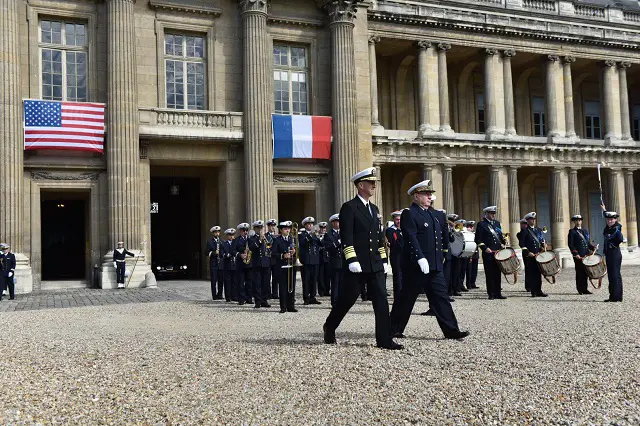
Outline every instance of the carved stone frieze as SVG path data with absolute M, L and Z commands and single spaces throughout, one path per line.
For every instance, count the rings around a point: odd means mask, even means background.
M 321 8 L 326 11 L 329 24 L 340 23 L 353 23 L 356 17 L 358 0 L 316 0 L 317 5 Z
M 31 180 L 47 180 L 70 181 L 97 181 L 99 177 L 100 173 L 98 172 L 67 173 L 56 173 L 44 171 L 31 171 Z
M 322 178 L 318 176 L 302 176 L 280 175 L 274 175 L 274 183 L 292 183 L 296 184 L 305 183 L 321 183 Z

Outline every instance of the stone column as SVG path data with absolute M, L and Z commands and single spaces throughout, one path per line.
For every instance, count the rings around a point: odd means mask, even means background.
M 623 195 L 621 198 L 620 193 L 621 186 L 619 183 L 619 179 L 621 171 L 617 169 L 611 169 L 609 172 L 609 181 L 610 189 L 609 191 L 610 199 L 606 204 L 608 210 L 615 211 L 622 215 L 621 211 L 622 207 L 621 202 L 620 204 L 621 199 L 625 199 Z
M 505 134 L 508 136 L 516 136 L 515 121 L 515 115 L 514 96 L 512 76 L 511 60 L 516 54 L 515 50 L 511 49 L 508 49 L 503 52 L 503 64 L 505 111 Z
M 636 202 L 634 182 L 634 169 L 628 169 L 624 171 L 624 182 L 627 220 L 626 225 L 626 234 L 629 249 L 635 249 L 638 245 L 638 227 L 636 209 Z
M 576 138 L 574 109 L 572 77 L 571 64 L 575 62 L 576 58 L 569 56 L 565 56 L 563 62 L 563 71 L 564 93 L 565 116 L 566 128 L 566 136 L 569 138 Z M 572 212 L 572 214 L 578 214 Z
M 354 191 L 353 185 L 350 181 L 350 177 L 358 171 L 358 134 L 356 97 L 356 79 L 354 55 L 354 20 L 356 16 L 357 6 L 357 0 L 347 0 L 338 2 L 329 0 L 322 0 L 320 3 L 328 14 L 329 26 L 331 34 L 331 51 L 332 63 L 331 67 L 332 87 L 333 145 L 333 171 L 335 179 L 335 210 L 339 210 L 344 202 L 353 197 Z
M 548 55 L 546 65 L 546 112 L 545 116 L 547 127 L 547 136 L 550 138 L 560 136 L 558 128 L 558 113 L 556 91 L 556 77 L 555 73 L 559 57 L 556 55 Z
M 603 62 L 602 77 L 603 85 L 602 94 L 603 92 L 604 124 L 604 139 L 609 142 L 614 139 L 617 139 L 616 130 L 616 116 L 614 110 L 615 95 L 614 92 L 614 78 L 616 71 L 616 62 L 614 61 L 608 60 Z
M 513 238 L 510 238 L 511 246 L 515 248 L 519 247 L 516 235 L 520 230 L 520 224 L 519 222 L 521 218 L 520 209 L 518 177 L 518 167 L 512 166 L 508 166 L 509 210 L 509 226 L 510 232 Z
M 239 0 L 242 24 L 244 71 L 243 76 L 243 119 L 245 163 L 246 203 L 246 220 L 251 221 L 273 217 L 275 193 L 273 186 L 273 150 L 271 134 L 271 116 L 272 108 L 266 88 L 271 86 L 271 65 L 267 29 L 268 0 Z
M 550 190 L 550 198 L 549 202 L 550 206 L 551 224 L 551 243 L 554 249 L 566 247 L 566 232 L 568 232 L 565 226 L 567 222 L 564 207 L 562 185 L 564 169 L 559 167 L 555 167 L 551 169 Z
M 569 180 L 568 184 L 569 192 L 569 208 L 570 210 L 568 215 L 571 216 L 578 214 L 582 214 L 580 210 L 579 186 L 578 179 L 578 168 L 569 168 Z
M 417 41 L 418 55 L 418 87 L 419 129 L 419 135 L 423 136 L 427 133 L 433 130 L 431 125 L 429 122 L 429 105 L 428 82 L 428 66 L 427 49 L 431 48 L 431 43 L 427 41 Z
M 488 190 L 488 201 L 489 205 L 494 205 L 500 207 L 500 176 L 501 166 L 491 166 L 490 169 L 489 181 Z M 502 214 L 498 211 L 498 215 Z M 485 205 L 480 207 L 486 207 Z
M 138 126 L 138 98 L 135 25 L 135 0 L 107 0 L 108 64 L 108 98 L 106 116 L 107 144 L 107 169 L 109 192 L 109 238 L 110 250 L 104 258 L 102 280 L 102 288 L 115 288 L 115 274 L 112 264 L 112 250 L 118 241 L 123 241 L 128 250 L 136 254 L 140 253 L 135 272 L 128 285 L 132 287 L 141 287 L 147 285 L 145 274 L 151 271 L 141 251 L 144 247 L 144 214 L 148 214 L 149 206 L 143 205 L 140 184 L 140 152 Z
M 422 180 L 432 180 L 433 178 L 433 167 L 434 166 L 425 164 L 425 165 L 422 166 Z
M 486 54 L 485 61 L 484 76 L 485 90 L 484 97 L 485 119 L 485 134 L 489 137 L 497 131 L 497 106 L 495 97 L 496 85 L 494 70 L 494 63 L 497 57 L 498 49 L 488 48 L 484 50 Z
M 621 138 L 624 140 L 632 140 L 631 132 L 631 128 L 628 93 L 627 76 L 627 69 L 631 66 L 631 62 L 621 62 L 618 69 L 619 79 L 620 103 L 620 110 L 622 134 Z
M 377 182 L 377 186 L 374 194 L 373 201 L 377 206 L 382 217 L 381 221 L 384 225 L 387 220 L 387 216 L 385 216 L 384 202 L 383 191 L 383 186 L 385 183 L 382 179 L 382 174 L 381 165 L 377 164 L 374 164 L 379 181 Z
M 442 204 L 444 209 L 449 213 L 455 213 L 455 208 L 454 195 L 453 184 L 452 165 L 443 165 L 443 183 Z
M 438 43 L 438 76 L 439 98 L 440 126 L 440 131 L 445 132 L 451 132 L 450 119 L 449 91 L 447 61 L 447 52 L 451 49 L 451 45 L 448 43 Z
M 372 36 L 368 38 L 369 46 L 369 64 L 370 86 L 371 110 L 371 120 L 372 130 L 375 134 L 377 132 L 379 133 L 382 128 L 379 121 L 379 110 L 378 106 L 379 102 L 378 95 L 377 62 L 375 44 L 382 40 L 377 36 Z

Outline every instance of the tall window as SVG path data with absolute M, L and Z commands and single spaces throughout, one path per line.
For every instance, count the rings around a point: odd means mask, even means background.
M 484 98 L 484 94 L 477 94 L 476 98 L 477 110 L 477 123 L 478 133 L 485 133 L 485 117 Z
M 632 124 L 632 135 L 633 139 L 637 141 L 640 140 L 640 105 L 636 105 L 633 107 Z
M 46 100 L 87 101 L 87 43 L 86 24 L 80 23 L 49 20 L 40 20 L 39 40 L 41 64 L 41 84 L 42 98 Z
M 308 98 L 308 58 L 307 51 L 304 47 L 300 47 L 284 45 L 274 45 L 274 89 L 275 111 L 278 114 L 284 114 L 305 115 L 309 113 Z
M 533 133 L 534 136 L 546 136 L 545 110 L 545 105 L 544 98 L 538 97 L 532 97 L 532 111 Z
M 205 64 L 206 58 L 204 37 L 178 34 L 165 34 L 165 67 L 166 89 L 166 100 L 167 108 L 201 110 L 205 109 L 205 95 L 206 91 L 205 82 Z
M 601 132 L 600 105 L 599 102 L 592 101 L 590 102 L 585 102 L 585 139 L 602 139 Z

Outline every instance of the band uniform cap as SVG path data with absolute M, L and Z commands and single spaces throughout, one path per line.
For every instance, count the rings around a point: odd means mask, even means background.
M 226 235 L 234 235 L 236 231 L 234 228 L 228 228 L 230 229 L 226 229 L 225 232 Z
M 457 221 L 459 216 L 456 214 L 452 214 L 454 213 L 447 215 L 447 220 L 452 221 Z
M 523 217 L 520 221 L 520 224 L 527 224 L 527 220 L 524 218 Z
M 328 224 L 329 223 L 322 221 L 324 222 L 319 222 L 318 225 L 320 228 L 326 228 Z
M 604 213 L 604 217 L 607 218 L 619 218 L 619 214 L 617 212 L 613 211 L 605 211 Z
M 577 215 L 572 216 L 571 220 L 574 221 L 578 220 L 582 220 L 584 218 L 579 214 L 575 214 Z
M 455 223 L 464 224 L 462 225 L 466 224 L 466 221 L 464 219 L 459 219 L 455 220 Z
M 493 205 L 495 206 L 489 206 L 484 208 L 483 211 L 485 213 L 496 213 L 497 211 L 497 206 Z
M 329 221 L 331 222 L 335 221 L 339 221 L 339 213 L 335 213 L 337 214 L 333 214 L 330 218 Z
M 293 224 L 292 221 L 283 221 L 279 223 L 278 228 L 282 229 L 283 228 L 291 228 Z
M 536 219 L 537 215 L 536 212 L 530 212 L 524 216 L 524 219 Z
M 257 220 L 252 223 L 252 227 L 264 227 L 264 222 L 261 220 Z
M 472 220 L 466 222 L 466 226 L 474 226 L 476 222 Z
M 366 169 L 365 169 L 357 173 L 350 178 L 351 182 L 355 184 L 359 183 L 361 181 L 376 181 L 379 179 L 376 175 L 376 171 L 375 167 L 371 167 Z
M 275 219 L 270 219 L 265 223 L 269 226 L 274 226 L 278 224 L 277 220 Z
M 9 245 L 5 243 L 0 243 L 0 249 L 3 250 L 10 247 L 9 246 Z
M 248 223 L 240 223 L 237 227 L 238 230 L 249 230 L 250 227 Z
M 218 231 L 222 230 L 220 226 L 213 226 L 210 230 L 211 233 Z
M 407 194 L 411 196 L 412 195 L 417 192 L 425 192 L 432 193 L 436 192 L 433 188 L 433 186 L 431 180 L 425 180 L 411 187 L 407 192 Z
M 124 242 L 122 241 L 118 241 L 117 244 L 123 244 L 124 246 Z
M 402 211 L 398 210 L 400 211 L 396 211 L 392 212 L 390 216 L 393 218 L 401 216 L 402 212 Z
M 308 223 L 315 223 L 315 219 L 312 217 L 307 217 L 302 220 L 302 225 L 304 225 Z

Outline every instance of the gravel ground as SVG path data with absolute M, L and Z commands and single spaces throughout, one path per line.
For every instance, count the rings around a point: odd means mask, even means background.
M 523 424 L 640 424 L 640 293 L 635 283 L 640 276 L 640 267 L 627 267 L 622 270 L 626 286 L 624 303 L 601 303 L 608 295 L 602 290 L 591 296 L 576 295 L 572 270 L 563 271 L 559 284 L 543 286 L 551 297 L 532 299 L 517 286 L 504 285 L 508 301 L 487 301 L 483 287 L 458 298 L 453 305 L 462 328 L 473 333 L 463 341 L 445 341 L 433 318 L 414 315 L 407 327 L 404 351 L 386 351 L 374 348 L 374 319 L 370 303 L 358 302 L 337 332 L 338 345 L 323 345 L 321 328 L 329 309 L 326 297 L 321 305 L 300 308 L 299 314 L 279 314 L 276 307 L 259 310 L 206 300 L 208 283 L 160 284 L 196 296 L 190 300 L 0 313 L 3 328 L 0 355 L 0 421 L 4 424 L 244 424 L 326 425 L 349 424 Z M 421 298 L 414 313 L 427 310 L 426 300 Z

